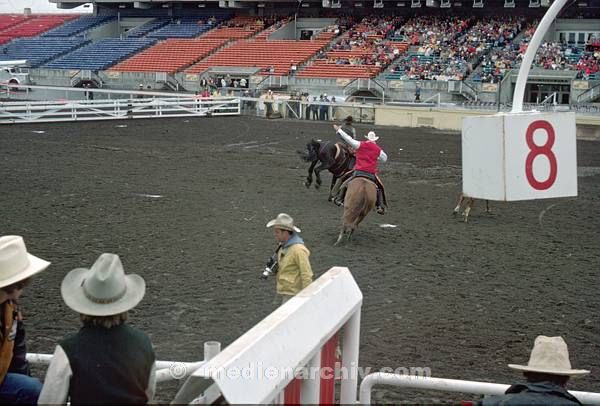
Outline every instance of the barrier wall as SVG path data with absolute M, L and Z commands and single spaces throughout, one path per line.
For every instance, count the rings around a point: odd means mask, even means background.
M 428 127 L 442 130 L 461 131 L 462 127 L 462 121 L 464 117 L 474 116 L 491 115 L 496 113 L 489 110 L 475 110 L 453 109 L 408 107 L 386 106 L 377 106 L 375 110 L 375 125 L 381 125 L 407 127 Z M 576 116 L 577 130 L 577 135 L 581 136 L 585 135 L 600 138 L 600 116 L 596 115 L 585 115 L 579 114 Z

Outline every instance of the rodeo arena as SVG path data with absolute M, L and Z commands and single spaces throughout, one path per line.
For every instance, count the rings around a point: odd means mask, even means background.
M 28 1 L 0 1 L 16 7 L 0 17 L 0 404 L 327 404 L 600 405 L 600 196 L 600 0 L 92 0 L 42 0 L 56 10 L 39 14 Z

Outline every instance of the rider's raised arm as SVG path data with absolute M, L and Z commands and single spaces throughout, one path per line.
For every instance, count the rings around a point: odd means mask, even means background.
M 334 125 L 335 130 L 336 128 L 336 133 L 349 145 L 353 148 L 356 149 L 360 146 L 360 142 L 355 140 L 338 126 Z
M 387 154 L 382 150 L 381 150 L 379 155 L 378 157 L 378 161 L 381 162 L 386 162 L 388 157 L 387 158 Z

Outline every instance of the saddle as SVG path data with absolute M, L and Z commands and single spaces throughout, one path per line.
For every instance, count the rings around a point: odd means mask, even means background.
M 375 183 L 377 188 L 381 191 L 382 197 L 382 202 L 387 208 L 387 201 L 384 186 L 379 176 L 371 174 L 367 172 L 357 171 L 349 171 L 341 177 L 342 181 L 342 185 L 341 188 L 347 188 L 348 184 L 350 180 L 356 177 L 360 177 L 365 178 Z

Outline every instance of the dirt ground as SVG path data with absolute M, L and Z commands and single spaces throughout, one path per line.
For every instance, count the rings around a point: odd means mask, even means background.
M 341 209 L 326 201 L 326 188 L 308 190 L 302 185 L 308 167 L 295 153 L 312 137 L 334 139 L 331 123 L 217 117 L 204 119 L 172 119 L 2 126 L 0 130 L 0 234 L 22 234 L 31 252 L 53 262 L 49 269 L 36 278 L 23 297 L 31 352 L 51 353 L 57 340 L 78 328 L 78 318 L 61 302 L 60 281 L 74 267 L 89 267 L 102 251 L 120 254 L 126 271 L 141 274 L 147 282 L 147 296 L 131 316 L 131 322 L 151 334 L 159 360 L 201 360 L 203 341 L 218 340 L 226 346 L 275 309 L 274 280 L 262 281 L 257 277 L 276 244 L 265 223 L 282 211 L 291 214 L 302 229 L 317 276 L 335 265 L 349 267 L 363 292 L 360 362 L 363 367 L 428 367 L 438 377 L 510 383 L 520 376 L 507 368 L 506 363 L 526 363 L 534 338 L 539 334 L 564 336 L 569 345 L 573 366 L 591 369 L 592 375 L 573 381 L 570 388 L 600 392 L 600 327 L 598 281 L 600 266 L 600 142 L 578 141 L 579 196 L 575 198 L 494 204 L 491 215 L 476 206 L 467 225 L 451 215 L 461 183 L 460 135 L 423 129 L 375 128 L 390 159 L 381 170 L 391 207 L 385 217 L 372 213 L 359 228 L 351 244 L 333 248 L 340 226 Z M 472 398 L 468 395 L 406 392 L 381 387 L 373 395 L 381 402 L 415 401 L 425 403 Z M 176 384 L 159 385 L 158 398 L 166 402 L 175 394 Z M 385 222 L 397 228 L 381 228 Z

